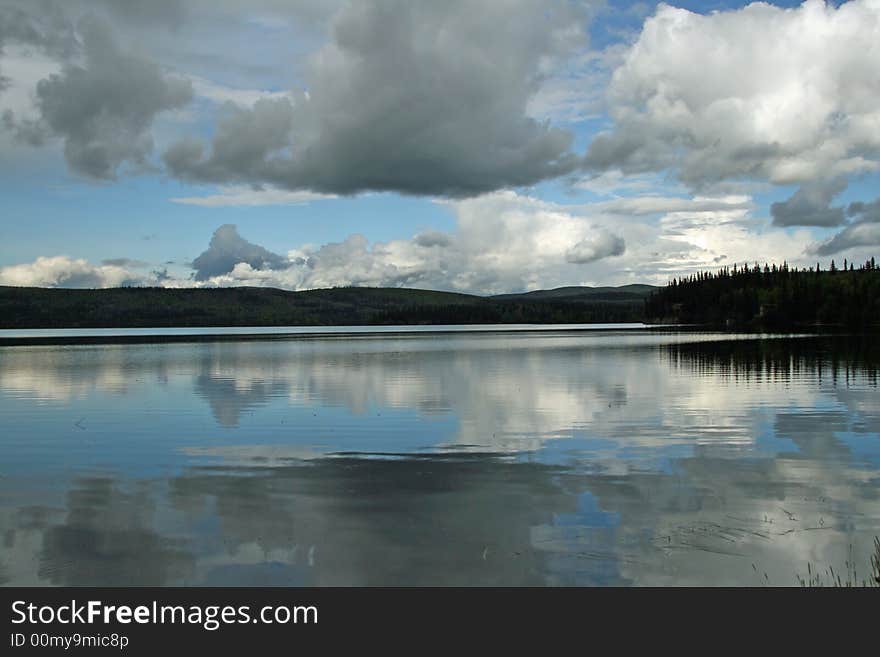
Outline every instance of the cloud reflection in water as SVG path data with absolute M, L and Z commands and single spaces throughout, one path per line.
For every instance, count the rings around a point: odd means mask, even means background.
M 12 430 L 4 440 L 10 457 L 0 480 L 0 528 L 5 539 L 0 574 L 5 584 L 430 584 L 541 585 L 794 584 L 807 563 L 842 566 L 850 546 L 865 565 L 872 535 L 880 533 L 880 404 L 877 400 L 877 357 L 862 345 L 826 339 L 726 340 L 711 335 L 561 334 L 431 336 L 74 348 L 45 347 L 0 349 L 0 404 Z

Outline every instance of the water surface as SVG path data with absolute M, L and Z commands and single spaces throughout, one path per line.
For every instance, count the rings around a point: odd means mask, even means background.
M 30 340 L 69 342 L 80 340 L 137 340 L 141 338 L 151 338 L 156 342 L 180 338 L 234 338 L 312 336 L 340 336 L 374 334 L 409 334 L 510 332 L 595 331 L 645 329 L 650 326 L 642 323 L 595 324 L 482 324 L 460 325 L 398 325 L 394 326 L 374 325 L 346 326 L 243 326 L 221 327 L 163 327 L 141 328 L 51 328 L 0 329 L 0 340 L 8 344 Z
M 346 335 L 263 341 L 0 347 L 0 583 L 7 585 L 716 585 L 795 585 L 808 566 L 842 570 L 850 558 L 866 578 L 872 537 L 880 533 L 880 419 L 876 352 L 856 339 L 600 330 L 588 332 L 554 329 L 540 333 L 487 331 L 440 334 Z

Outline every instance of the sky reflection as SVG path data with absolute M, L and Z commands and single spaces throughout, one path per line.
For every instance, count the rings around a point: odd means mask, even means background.
M 0 484 L 0 584 L 416 585 L 730 585 L 793 584 L 808 564 L 842 566 L 851 550 L 865 577 L 872 535 L 880 533 L 880 423 L 876 355 L 861 342 L 816 338 L 727 340 L 717 335 L 608 334 L 466 335 L 194 344 L 0 348 L 0 405 L 6 426 Z

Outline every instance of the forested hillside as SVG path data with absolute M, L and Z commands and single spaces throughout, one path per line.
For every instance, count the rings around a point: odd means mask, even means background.
M 336 288 L 295 292 L 265 288 L 190 288 L 182 289 L 127 287 L 96 290 L 0 287 L 0 328 L 271 326 L 295 326 L 524 323 L 534 324 L 644 322 L 656 324 L 673 323 L 744 329 L 789 329 L 818 327 L 869 330 L 880 328 L 880 271 L 872 260 L 857 267 L 846 261 L 841 267 L 794 269 L 786 264 L 724 268 L 673 280 L 662 289 L 646 285 L 629 285 L 616 288 L 570 287 L 491 297 L 404 288 Z
M 832 261 L 830 269 L 823 270 L 819 267 L 804 269 L 789 268 L 787 264 L 724 268 L 716 272 L 706 272 L 674 280 L 645 301 L 645 319 L 649 322 L 709 324 L 715 326 L 758 328 L 793 328 L 820 325 L 824 326 L 875 330 L 880 324 L 880 272 L 873 259 L 857 267 L 845 260 L 841 267 Z
M 337 288 L 295 292 L 264 288 L 194 288 L 180 289 L 129 287 L 94 290 L 0 287 L 0 328 L 153 327 L 246 326 L 302 326 L 432 324 L 638 322 L 643 315 L 645 294 L 634 294 L 630 289 L 614 294 L 614 288 L 605 289 L 595 300 L 578 295 L 572 298 L 533 298 L 521 296 L 499 299 L 453 293 L 397 288 Z

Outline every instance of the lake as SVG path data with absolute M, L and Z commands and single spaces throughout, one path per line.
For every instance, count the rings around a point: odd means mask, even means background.
M 880 406 L 877 347 L 862 339 L 618 330 L 569 331 L 546 326 L 543 331 L 374 332 L 241 340 L 131 344 L 48 344 L 0 347 L 0 583 L 7 585 L 499 585 L 730 586 L 795 585 L 811 571 L 856 569 L 857 580 L 867 578 L 873 537 L 880 534 Z

